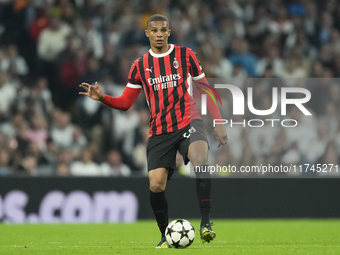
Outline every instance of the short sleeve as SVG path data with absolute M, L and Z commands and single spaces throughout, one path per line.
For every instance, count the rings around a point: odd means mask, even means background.
M 189 50 L 189 59 L 190 69 L 190 73 L 193 78 L 193 80 L 198 80 L 204 77 L 205 75 L 203 71 L 202 67 L 199 60 L 198 59 L 195 52 L 190 49 Z
M 141 77 L 138 66 L 138 63 L 139 59 L 137 59 L 132 65 L 129 72 L 128 81 L 127 87 L 133 88 L 140 89 L 142 88 L 142 84 Z

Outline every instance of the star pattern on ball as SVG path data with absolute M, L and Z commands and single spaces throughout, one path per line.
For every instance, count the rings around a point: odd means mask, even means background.
M 171 235 L 171 233 L 175 232 L 172 228 L 168 228 L 167 230 L 167 234 Z
M 180 239 L 179 241 L 175 242 L 172 243 L 172 246 L 176 248 L 180 248 L 181 247 L 180 243 Z
M 193 242 L 195 237 L 194 227 L 187 220 L 183 219 L 179 219 L 172 221 L 168 226 L 166 230 L 166 237 L 168 244 L 172 247 L 177 248 L 181 248 L 181 249 L 189 247 Z
M 183 225 L 182 227 L 182 231 L 180 232 L 181 234 L 181 239 L 184 237 L 188 237 L 186 238 L 190 239 L 188 235 L 189 231 L 190 230 L 186 230 Z

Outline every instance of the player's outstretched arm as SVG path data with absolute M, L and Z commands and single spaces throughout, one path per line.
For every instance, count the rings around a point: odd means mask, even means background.
M 79 92 L 79 94 L 88 96 L 89 97 L 94 100 L 98 101 L 102 101 L 104 98 L 104 94 L 101 89 L 97 82 L 96 81 L 95 86 L 93 86 L 87 83 L 83 83 L 80 85 L 78 85 L 86 91 L 87 92 Z
M 126 111 L 130 108 L 136 99 L 139 94 L 141 90 L 141 88 L 132 88 L 128 86 L 125 89 L 122 95 L 118 97 L 112 97 L 104 94 L 99 86 L 97 82 L 96 81 L 95 86 L 92 86 L 86 83 L 83 83 L 79 86 L 84 89 L 86 92 L 79 92 L 79 94 L 88 96 L 89 97 L 94 100 L 100 101 L 110 107 L 116 109 Z

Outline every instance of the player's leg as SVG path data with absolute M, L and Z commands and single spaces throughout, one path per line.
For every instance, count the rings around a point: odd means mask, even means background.
M 201 238 L 202 242 L 209 242 L 213 240 L 216 236 L 215 232 L 211 228 L 210 218 L 211 208 L 211 194 L 212 184 L 210 174 L 208 171 L 196 171 L 196 189 L 199 205 L 201 216 L 201 221 L 200 230 Z M 194 168 L 203 170 L 208 168 L 208 144 L 204 140 L 199 140 L 191 143 L 188 150 L 188 157 Z
M 211 180 L 209 172 L 197 171 L 196 174 L 196 189 L 199 205 L 201 216 L 201 227 L 209 223 L 210 223 L 211 201 Z M 192 164 L 195 169 L 203 169 L 207 168 L 208 164 L 208 144 L 202 140 L 198 140 L 200 141 L 195 141 L 190 144 L 188 151 L 188 158 Z
M 182 136 L 183 137 L 179 145 L 179 151 L 183 157 L 185 164 L 190 160 L 194 167 L 201 169 L 207 169 L 208 165 L 208 155 L 209 147 L 204 128 L 202 120 L 193 120 L 190 126 L 187 130 L 185 130 Z M 200 228 L 202 242 L 209 242 L 214 239 L 216 235 L 211 229 L 210 219 L 211 203 L 211 180 L 209 172 L 196 172 L 196 189 L 201 215 L 201 230 Z
M 168 224 L 168 206 L 164 192 L 166 187 L 167 180 L 171 178 L 176 165 L 176 148 L 173 137 L 173 133 L 168 135 L 160 135 L 154 136 L 149 138 L 147 145 L 147 157 L 149 177 L 150 189 L 150 200 L 151 206 L 153 211 L 162 236 L 160 243 L 155 248 L 169 248 L 165 239 L 165 230 Z
M 168 224 L 168 206 L 166 198 L 164 192 L 165 191 L 168 174 L 168 170 L 165 168 L 158 168 L 149 171 L 148 176 L 149 174 L 150 190 L 150 200 L 151 206 L 153 211 L 159 228 L 163 239 L 165 236 L 165 230 Z
M 210 223 L 211 201 L 211 181 L 210 174 L 207 170 L 206 172 L 202 171 L 196 171 L 196 191 L 199 205 L 201 214 L 201 227 L 205 226 Z M 201 141 L 195 141 L 190 144 L 188 151 L 188 158 L 192 164 L 195 169 L 199 170 L 199 169 L 203 170 L 208 168 L 208 145 L 205 141 L 199 140 Z

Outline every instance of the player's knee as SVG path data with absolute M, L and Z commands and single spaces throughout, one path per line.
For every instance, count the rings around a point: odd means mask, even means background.
M 156 183 L 150 183 L 150 190 L 155 193 L 163 192 L 165 189 L 165 184 L 158 182 L 154 182 Z
M 208 154 L 198 154 L 196 155 L 191 155 L 191 160 L 192 164 L 196 167 L 197 166 L 207 165 L 208 163 Z

